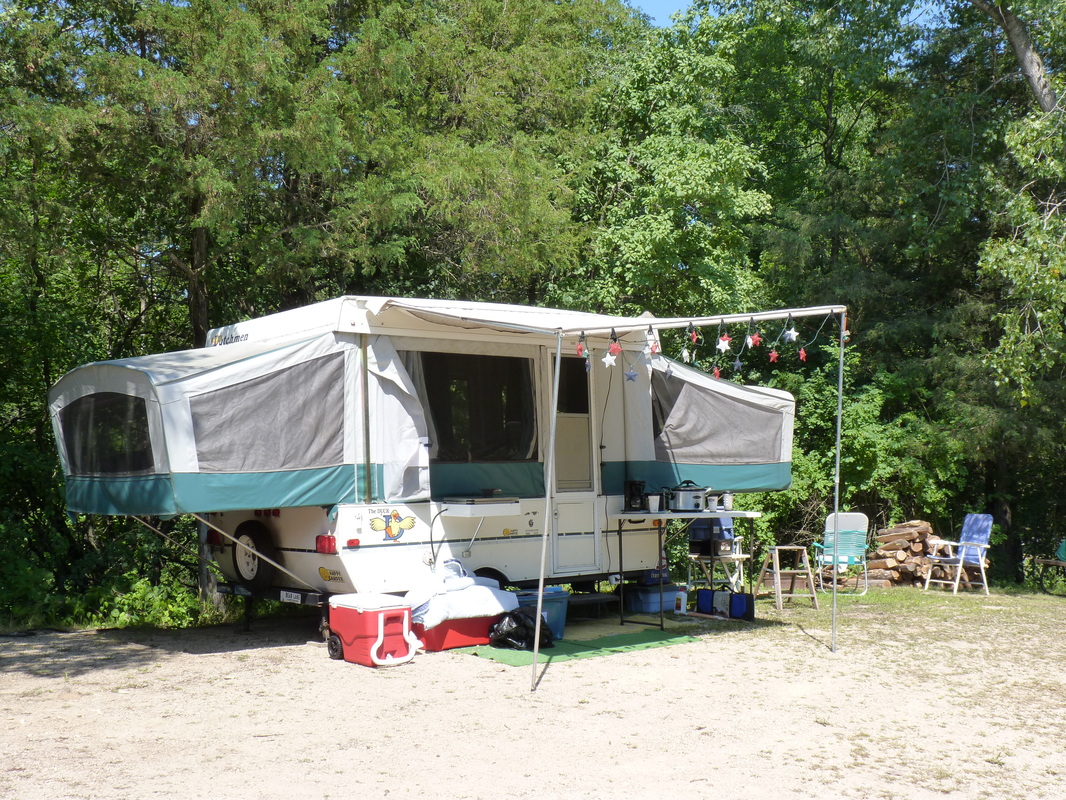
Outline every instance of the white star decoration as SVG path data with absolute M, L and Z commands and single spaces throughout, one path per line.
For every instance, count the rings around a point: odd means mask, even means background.
M 794 326 L 790 329 L 784 332 L 784 338 L 786 342 L 795 342 L 798 337 L 798 332 Z
M 609 352 L 603 357 L 602 362 L 608 367 L 613 367 L 616 362 L 616 356 L 609 353 Z

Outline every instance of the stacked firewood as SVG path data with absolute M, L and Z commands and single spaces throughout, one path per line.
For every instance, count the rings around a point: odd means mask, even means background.
M 885 586 L 894 585 L 923 584 L 929 568 L 928 556 L 932 548 L 927 543 L 933 536 L 933 530 L 930 523 L 918 519 L 877 531 L 874 543 L 875 550 L 868 558 L 868 566 L 871 585 Z
M 920 520 L 913 520 L 892 527 L 878 530 L 874 542 L 875 551 L 868 558 L 870 586 L 886 587 L 898 585 L 924 585 L 930 566 L 929 556 L 933 550 L 931 542 L 939 538 L 934 534 L 931 523 Z M 941 574 L 934 574 L 934 578 L 946 577 Z M 941 547 L 941 553 L 946 555 L 946 550 Z M 934 567 L 939 573 L 943 568 Z

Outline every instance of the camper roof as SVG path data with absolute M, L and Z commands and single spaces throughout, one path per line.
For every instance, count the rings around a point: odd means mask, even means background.
M 649 315 L 629 317 L 529 306 L 469 301 L 347 296 L 211 330 L 208 335 L 209 346 L 256 342 L 289 341 L 332 331 L 346 333 L 385 333 L 411 335 L 438 333 L 443 325 L 451 330 L 464 329 L 472 334 L 489 331 L 550 336 L 575 336 L 583 334 L 591 338 L 605 338 L 614 333 L 620 340 L 631 333 L 641 336 L 650 328 L 658 330 L 702 326 L 839 314 L 846 310 L 844 306 L 835 305 L 742 314 L 691 317 L 659 318 Z

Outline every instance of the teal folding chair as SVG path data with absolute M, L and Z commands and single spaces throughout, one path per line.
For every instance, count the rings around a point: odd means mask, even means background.
M 831 570 L 835 581 L 836 573 L 844 572 L 852 568 L 858 568 L 863 581 L 863 589 L 858 595 L 863 595 L 869 590 L 869 582 L 867 560 L 869 521 L 867 515 L 857 512 L 829 514 L 826 520 L 823 541 L 814 543 L 819 589 L 824 592 L 829 591 L 825 586 L 823 575 L 827 568 Z
M 1035 565 L 1039 568 L 1038 579 L 1041 590 L 1048 594 L 1060 596 L 1066 596 L 1066 540 L 1062 540 L 1053 556 L 1049 558 L 1035 558 Z
M 931 548 L 929 570 L 924 588 L 928 590 L 930 583 L 938 583 L 953 586 L 953 594 L 957 594 L 960 582 L 965 582 L 968 588 L 978 585 L 984 589 L 985 595 L 989 594 L 985 569 L 985 559 L 988 548 L 993 521 L 991 514 L 966 514 L 958 542 L 935 539 L 928 541 Z M 980 581 L 970 579 L 966 568 L 978 571 L 981 577 Z M 941 567 L 946 577 L 933 579 L 933 574 L 937 567 Z

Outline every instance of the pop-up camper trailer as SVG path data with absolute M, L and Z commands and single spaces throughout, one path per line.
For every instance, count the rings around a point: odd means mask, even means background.
M 625 318 L 533 307 L 453 301 L 344 297 L 211 331 L 207 348 L 88 364 L 66 374 L 50 392 L 50 409 L 65 473 L 68 510 L 73 513 L 146 516 L 198 515 L 209 527 L 216 560 L 229 579 L 254 590 L 279 592 L 284 599 L 320 602 L 332 593 L 405 592 L 445 560 L 460 559 L 467 569 L 512 585 L 529 585 L 541 576 L 541 536 L 549 535 L 546 581 L 559 584 L 600 579 L 622 572 L 615 536 L 625 536 L 625 574 L 637 574 L 659 563 L 656 529 L 628 510 L 626 490 L 657 491 L 687 482 L 717 491 L 745 492 L 783 489 L 789 485 L 794 401 L 786 392 L 722 382 L 661 355 L 658 330 L 729 321 L 728 317 L 685 319 Z M 793 316 L 827 315 L 838 307 L 792 310 Z M 737 316 L 734 321 L 784 318 L 782 313 Z

